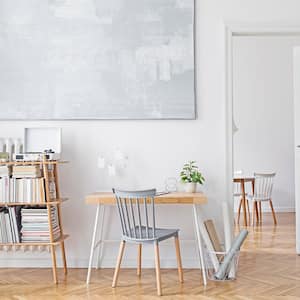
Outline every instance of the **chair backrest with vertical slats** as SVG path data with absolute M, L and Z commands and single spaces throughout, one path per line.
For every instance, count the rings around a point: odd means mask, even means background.
M 255 183 L 254 194 L 254 198 L 258 200 L 270 200 L 272 196 L 273 184 L 276 173 L 254 173 Z
M 156 237 L 155 211 L 155 207 L 154 198 L 156 193 L 156 189 L 147 190 L 139 191 L 124 191 L 113 189 L 113 192 L 115 196 L 119 215 L 121 223 L 122 231 L 123 235 L 130 239 L 141 240 L 152 239 Z
M 238 182 L 234 183 L 234 196 L 241 196 L 242 192 L 241 191 L 241 186 L 240 182 L 236 183 Z M 234 173 L 234 177 L 239 177 L 243 175 L 243 170 L 235 170 Z

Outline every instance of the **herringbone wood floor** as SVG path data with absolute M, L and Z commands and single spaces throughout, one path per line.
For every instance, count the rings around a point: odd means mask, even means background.
M 204 288 L 201 284 L 200 270 L 184 270 L 185 284 L 178 284 L 177 270 L 162 270 L 163 299 L 277 299 L 300 299 L 300 256 L 295 255 L 295 215 L 290 213 L 282 213 L 278 215 L 279 226 L 273 227 L 271 216 L 265 215 L 263 226 L 248 229 L 250 233 L 241 253 L 238 277 L 236 281 L 223 283 L 209 282 L 208 286 Z M 147 299 L 160 299 L 156 296 L 155 277 L 154 270 L 143 270 L 141 280 L 136 277 L 136 271 L 132 269 L 122 269 L 120 274 L 119 287 L 113 290 L 111 284 L 113 269 L 106 269 L 93 271 L 92 282 L 88 288 L 85 284 L 86 269 L 70 269 L 66 279 L 60 278 L 63 282 L 56 286 L 52 282 L 51 271 L 47 269 L 0 269 L 0 299 L 35 299 L 39 300 L 56 299 Z

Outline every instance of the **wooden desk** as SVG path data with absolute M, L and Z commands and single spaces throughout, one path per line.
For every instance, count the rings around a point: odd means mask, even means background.
M 233 179 L 234 183 L 240 183 L 241 189 L 242 198 L 242 202 L 244 221 L 244 226 L 247 226 L 247 211 L 246 200 L 245 183 L 247 182 L 251 182 L 252 186 L 252 191 L 254 195 L 254 185 L 255 181 L 254 177 L 248 177 L 238 176 Z
M 171 193 L 160 195 L 155 197 L 155 203 L 164 205 L 181 204 L 186 204 L 193 205 L 193 213 L 195 232 L 195 238 L 197 245 L 199 255 L 200 267 L 202 270 L 203 284 L 206 285 L 207 281 L 204 262 L 204 258 L 202 246 L 200 230 L 200 226 L 204 227 L 203 221 L 200 213 L 198 209 L 200 205 L 207 203 L 207 197 L 202 193 L 179 193 Z M 100 267 L 100 257 L 102 256 L 103 244 L 106 240 L 103 240 L 103 229 L 105 210 L 105 206 L 110 205 L 115 205 L 115 200 L 114 196 L 112 192 L 97 192 L 86 196 L 85 200 L 86 204 L 93 205 L 97 205 L 96 213 L 95 216 L 94 227 L 90 252 L 89 264 L 87 278 L 87 285 L 90 281 L 91 271 L 95 248 L 99 247 L 98 252 L 97 259 L 96 268 Z M 99 219 L 100 217 L 100 232 L 96 243 Z M 101 214 L 99 213 L 101 208 Z

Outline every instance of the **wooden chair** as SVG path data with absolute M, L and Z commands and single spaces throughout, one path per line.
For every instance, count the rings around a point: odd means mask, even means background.
M 141 191 L 121 191 L 113 189 L 115 196 L 122 229 L 122 239 L 120 245 L 119 253 L 112 283 L 112 288 L 116 287 L 122 259 L 126 242 L 138 244 L 138 260 L 137 275 L 141 276 L 141 264 L 142 244 L 150 244 L 154 245 L 155 257 L 156 279 L 157 283 L 157 295 L 162 296 L 160 265 L 159 248 L 159 242 L 170 238 L 174 237 L 175 241 L 175 245 L 178 267 L 179 281 L 183 283 L 183 274 L 178 234 L 180 230 L 176 229 L 164 229 L 156 227 L 155 210 L 155 205 L 154 198 L 156 193 L 156 189 Z
M 255 182 L 254 191 L 254 195 L 248 195 L 247 198 L 248 200 L 253 202 L 252 219 L 253 224 L 254 226 L 255 212 L 258 207 L 258 211 L 259 221 L 262 222 L 262 213 L 261 202 L 269 201 L 267 202 L 269 202 L 272 213 L 274 225 L 277 225 L 277 222 L 275 212 L 273 207 L 272 198 L 272 194 L 274 178 L 276 174 L 277 173 L 254 173 Z

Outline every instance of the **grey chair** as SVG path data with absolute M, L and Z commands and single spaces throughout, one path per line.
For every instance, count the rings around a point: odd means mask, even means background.
M 159 250 L 159 242 L 174 237 L 178 267 L 179 281 L 183 283 L 183 276 L 179 242 L 178 234 L 180 230 L 176 229 L 164 229 L 156 227 L 155 210 L 155 202 L 154 198 L 156 194 L 156 190 L 154 189 L 141 191 L 123 191 L 112 189 L 115 196 L 122 229 L 122 239 L 120 245 L 119 253 L 112 283 L 112 288 L 116 287 L 122 259 L 126 242 L 138 244 L 138 260 L 137 275 L 141 276 L 141 264 L 142 244 L 150 244 L 154 245 L 157 288 L 157 295 L 162 295 L 160 265 Z

